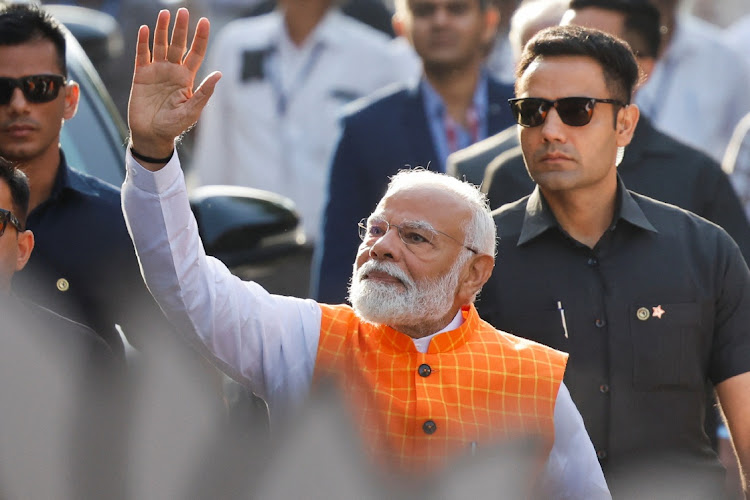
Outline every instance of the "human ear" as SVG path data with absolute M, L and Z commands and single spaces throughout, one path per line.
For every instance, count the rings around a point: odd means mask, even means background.
M 640 113 L 638 106 L 634 104 L 631 104 L 621 108 L 618 112 L 616 124 L 616 140 L 618 148 L 626 146 L 630 143 L 639 119 Z
M 472 257 L 467 266 L 463 280 L 460 285 L 459 290 L 463 304 L 470 303 L 475 296 L 488 280 L 491 275 L 494 268 L 494 257 L 487 254 L 479 254 Z
M 76 113 L 80 94 L 79 84 L 73 81 L 69 81 L 64 88 L 65 94 L 65 105 L 63 119 L 68 120 L 74 117 Z
M 16 272 L 20 271 L 24 268 L 30 257 L 34 247 L 35 241 L 33 232 L 29 230 L 19 231 L 17 237 L 17 243 L 18 253 L 17 251 L 15 270 Z

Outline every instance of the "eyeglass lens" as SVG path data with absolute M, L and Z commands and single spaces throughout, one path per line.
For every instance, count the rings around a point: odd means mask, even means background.
M 49 102 L 55 99 L 58 95 L 65 82 L 65 78 L 60 75 L 31 75 L 17 78 L 0 77 L 0 105 L 5 105 L 9 103 L 12 97 L 15 88 L 20 88 L 27 101 L 34 103 L 42 103 Z
M 13 225 L 20 233 L 21 230 L 20 223 L 16 217 L 9 211 L 4 209 L 0 209 L 0 236 L 3 235 L 8 224 L 9 223 Z
M 591 121 L 596 103 L 609 103 L 623 106 L 619 101 L 611 99 L 600 99 L 585 97 L 566 97 L 554 101 L 541 98 L 521 98 L 509 100 L 510 106 L 517 123 L 524 127 L 536 127 L 543 124 L 551 108 L 555 108 L 562 122 L 567 125 L 578 127 L 585 126 Z
M 366 241 L 383 237 L 391 227 L 396 229 L 401 240 L 408 245 L 417 245 L 425 243 L 431 243 L 435 236 L 435 232 L 426 227 L 412 223 L 405 223 L 399 226 L 394 225 L 382 220 L 372 220 L 362 219 L 359 224 L 359 235 L 362 240 Z

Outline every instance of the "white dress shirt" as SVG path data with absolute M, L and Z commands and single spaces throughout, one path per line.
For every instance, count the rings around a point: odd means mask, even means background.
M 198 184 L 224 184 L 246 186 L 272 191 L 293 199 L 302 218 L 308 240 L 314 242 L 318 233 L 327 186 L 329 164 L 340 131 L 338 120 L 343 105 L 391 83 L 403 81 L 416 73 L 413 56 L 395 49 L 387 36 L 345 15 L 332 8 L 300 47 L 290 40 L 280 11 L 230 22 L 220 31 L 208 57 L 208 67 L 222 72 L 223 76 L 202 115 L 198 130 L 192 171 Z
M 182 333 L 232 377 L 243 381 L 268 403 L 272 421 L 285 412 L 299 407 L 309 393 L 316 359 L 322 314 L 320 307 L 314 300 L 272 295 L 256 283 L 243 281 L 234 275 L 217 259 L 206 256 L 190 206 L 179 160 L 176 153 L 164 168 L 154 173 L 143 169 L 128 152 L 126 161 L 127 175 L 122 191 L 124 213 L 147 285 L 166 314 Z M 559 391 L 554 413 L 555 441 L 547 463 L 545 479 L 556 498 L 610 498 L 604 477 L 580 415 L 563 383 Z M 461 324 L 459 315 L 448 328 Z M 425 348 L 424 340 L 415 344 Z
M 750 112 L 750 69 L 743 58 L 723 42 L 721 32 L 718 28 L 691 15 L 680 15 L 677 20 L 673 37 L 667 51 L 659 60 L 647 83 L 637 91 L 635 102 L 660 130 L 706 153 L 717 161 L 721 161 L 734 128 L 746 113 Z
M 726 28 L 723 33 L 724 41 L 730 46 L 739 54 L 743 56 L 748 65 L 750 65 L 750 12 Z

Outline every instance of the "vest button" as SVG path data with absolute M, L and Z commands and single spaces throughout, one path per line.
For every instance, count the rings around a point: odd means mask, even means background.
M 599 386 L 599 389 L 601 393 L 608 393 L 609 391 L 609 387 L 607 384 L 603 384 Z
M 603 460 L 607 458 L 607 452 L 604 450 L 598 450 L 596 453 L 597 456 L 599 460 Z
M 590 257 L 587 262 L 587 265 L 591 267 L 594 267 L 598 265 L 598 259 L 594 258 L 595 257 Z
M 429 420 L 425 422 L 424 423 L 422 427 L 425 434 L 426 434 L 430 435 L 436 432 L 437 428 L 436 424 L 433 420 Z
M 421 364 L 418 368 L 418 374 L 422 377 L 427 377 L 431 375 L 431 367 L 427 364 Z
M 602 319 L 596 319 L 595 324 L 596 327 L 599 328 L 603 328 L 605 325 L 606 327 L 606 321 Z

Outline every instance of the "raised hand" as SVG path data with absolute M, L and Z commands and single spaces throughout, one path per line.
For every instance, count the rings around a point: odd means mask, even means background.
M 143 155 L 155 158 L 167 157 L 174 148 L 174 140 L 196 122 L 203 108 L 212 94 L 221 74 L 217 72 L 210 74 L 197 89 L 193 90 L 196 75 L 205 56 L 209 33 L 209 21 L 203 17 L 198 21 L 190 49 L 186 54 L 187 47 L 189 14 L 187 9 L 181 8 L 176 13 L 171 41 L 168 40 L 170 12 L 164 9 L 159 13 L 154 31 L 153 52 L 149 48 L 149 28 L 144 25 L 139 28 L 134 73 L 128 109 L 128 122 L 130 130 L 132 147 Z

